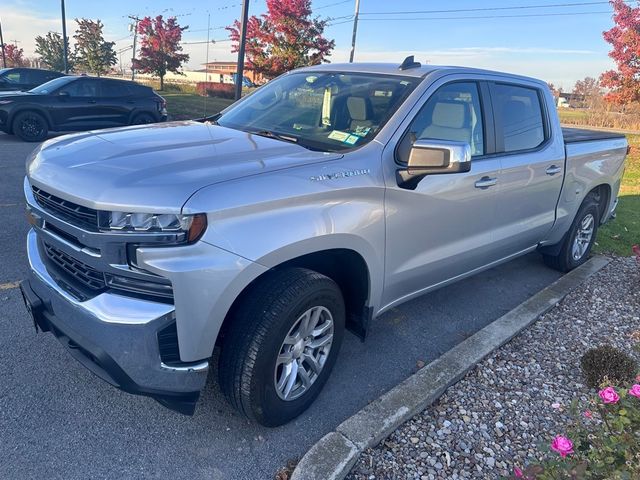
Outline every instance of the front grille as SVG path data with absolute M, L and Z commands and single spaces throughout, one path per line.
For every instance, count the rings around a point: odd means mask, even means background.
M 44 243 L 46 255 L 57 268 L 71 277 L 85 287 L 93 291 L 98 292 L 106 289 L 106 285 L 103 273 L 84 263 L 79 261 L 57 248 L 49 244 Z
M 89 229 L 94 231 L 98 229 L 98 211 L 93 209 L 76 204 L 48 193 L 32 185 L 32 190 L 36 201 L 46 211 L 72 224 L 82 228 Z

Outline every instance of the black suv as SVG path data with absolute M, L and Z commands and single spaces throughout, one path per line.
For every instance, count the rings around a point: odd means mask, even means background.
M 129 81 L 81 76 L 65 76 L 53 80 L 26 92 L 10 92 L 0 93 L 0 131 L 15 135 L 26 141 L 40 142 L 47 136 L 49 131 L 75 131 L 160 122 L 167 119 L 166 101 L 149 87 Z
M 56 71 L 28 68 L 5 68 L 0 70 L 0 91 L 29 90 L 49 81 L 60 77 L 65 75 Z

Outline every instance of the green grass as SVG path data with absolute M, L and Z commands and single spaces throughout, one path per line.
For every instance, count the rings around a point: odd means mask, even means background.
M 587 111 L 583 110 L 570 109 L 566 108 L 558 108 L 558 113 L 561 123 L 574 123 L 580 120 L 586 120 L 588 116 Z
M 217 113 L 231 104 L 233 100 L 219 98 L 205 97 L 193 94 L 160 92 L 158 93 L 166 99 L 169 120 L 181 120 L 197 118 Z
M 596 242 L 595 251 L 599 253 L 611 253 L 626 256 L 632 255 L 631 246 L 640 243 L 640 135 L 626 135 L 632 150 L 627 158 L 626 169 L 623 177 L 619 195 L 619 203 L 617 209 L 617 216 L 615 220 L 611 220 L 599 230 Z

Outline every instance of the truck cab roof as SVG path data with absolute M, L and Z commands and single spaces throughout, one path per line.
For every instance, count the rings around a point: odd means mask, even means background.
M 350 73 L 369 73 L 389 75 L 398 75 L 417 78 L 423 78 L 432 73 L 439 72 L 452 74 L 457 73 L 468 73 L 507 76 L 514 79 L 532 81 L 538 83 L 543 83 L 539 79 L 511 73 L 469 67 L 446 65 L 418 64 L 415 66 L 401 69 L 401 64 L 397 63 L 329 63 L 302 68 L 292 71 L 295 72 L 316 71 Z

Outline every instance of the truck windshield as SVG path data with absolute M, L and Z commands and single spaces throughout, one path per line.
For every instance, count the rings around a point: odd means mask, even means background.
M 413 89 L 419 80 L 411 77 L 381 75 L 358 73 L 340 73 L 302 72 L 286 75 L 265 85 L 243 101 L 227 109 L 216 119 L 218 124 L 226 127 L 297 143 L 306 148 L 325 151 L 339 151 L 360 146 L 370 141 Z

